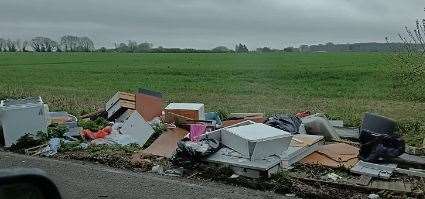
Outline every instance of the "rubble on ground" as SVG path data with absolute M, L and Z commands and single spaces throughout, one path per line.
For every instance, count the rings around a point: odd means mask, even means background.
M 165 103 L 162 93 L 140 88 L 136 93 L 117 92 L 105 104 L 104 109 L 100 109 L 94 113 L 76 117 L 65 112 L 50 112 L 40 97 L 17 100 L 2 100 L 0 104 L 0 144 L 12 151 L 22 153 L 56 158 L 89 161 L 115 167 L 175 177 L 182 177 L 201 180 L 216 180 L 227 183 L 263 190 L 272 190 L 276 192 L 304 197 L 334 198 L 349 197 L 355 198 L 398 197 L 424 197 L 425 158 L 420 148 L 406 145 L 402 137 L 397 134 L 397 123 L 392 119 L 373 113 L 365 113 L 360 127 L 346 127 L 343 120 L 330 120 L 323 114 L 312 114 L 308 111 L 291 114 L 280 114 L 267 117 L 262 113 L 229 113 L 226 118 L 221 118 L 218 112 L 205 112 L 205 105 L 201 103 Z M 13 121 L 15 120 L 22 121 L 18 126 Z

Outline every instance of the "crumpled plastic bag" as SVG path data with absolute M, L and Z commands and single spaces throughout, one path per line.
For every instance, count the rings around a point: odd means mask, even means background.
M 267 119 L 264 123 L 265 124 L 269 126 L 283 130 L 292 134 L 298 134 L 299 132 L 300 126 L 302 122 L 300 118 L 296 116 L 290 115 L 276 115 Z
M 218 151 L 219 150 L 221 146 L 218 140 L 208 138 L 204 138 L 197 142 L 193 142 L 188 140 L 183 140 L 178 142 L 177 145 L 176 153 L 174 154 L 172 158 L 172 162 L 177 165 L 190 165 L 194 163 L 198 162 L 209 155 L 214 153 Z
M 393 158 L 397 157 L 404 153 L 405 149 L 405 143 L 403 139 L 399 136 L 391 134 L 385 134 L 375 133 L 365 130 L 360 131 L 360 136 L 359 140 L 361 145 L 359 153 L 359 156 L 361 160 L 374 163 L 380 163 L 387 162 Z
M 61 143 L 59 138 L 51 138 L 48 143 L 48 146 L 47 146 L 41 150 L 41 155 L 46 156 L 50 156 L 55 155 L 58 151 L 60 147 Z

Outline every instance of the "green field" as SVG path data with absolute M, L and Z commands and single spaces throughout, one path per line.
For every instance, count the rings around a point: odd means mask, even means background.
M 105 101 L 117 91 L 134 91 L 140 87 L 149 88 L 163 92 L 167 102 L 201 102 L 205 104 L 208 111 L 244 112 L 287 113 L 308 110 L 327 113 L 332 118 L 343 119 L 350 124 L 358 126 L 363 113 L 367 111 L 377 112 L 394 118 L 401 121 L 425 122 L 425 102 L 409 101 L 393 97 L 392 92 L 390 54 L 366 53 L 339 53 L 283 54 L 279 53 L 263 54 L 136 54 L 92 53 L 47 53 L 43 54 L 33 53 L 0 53 L 0 98 L 14 98 L 40 95 L 49 105 L 52 110 L 64 110 L 77 115 L 103 107 Z

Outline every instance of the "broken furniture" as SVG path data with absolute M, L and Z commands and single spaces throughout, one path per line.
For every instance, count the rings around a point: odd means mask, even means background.
M 130 93 L 121 92 L 117 92 L 106 104 L 105 106 L 105 110 L 107 111 L 109 120 L 114 120 L 123 114 L 126 110 L 131 109 L 129 110 L 134 110 L 136 109 L 135 102 L 135 95 Z
M 0 144 L 4 144 L 5 147 L 9 147 L 16 142 L 19 138 L 28 133 L 29 134 L 35 135 L 39 132 L 47 133 L 48 119 L 48 106 L 43 103 L 41 97 L 35 97 L 31 98 L 17 100 L 2 100 L 0 103 L 0 136 L 3 136 L 4 143 L 0 143 Z
M 165 109 L 165 118 L 166 122 L 170 123 L 181 122 L 187 120 L 193 120 L 197 121 L 201 120 L 205 120 L 204 104 L 198 103 L 170 103 Z
M 149 147 L 142 151 L 143 153 L 169 158 L 171 158 L 174 152 L 176 151 L 177 147 L 177 142 L 184 138 L 188 133 L 186 130 L 179 128 L 170 128 L 172 129 L 167 129 L 167 131 L 161 134 Z
M 150 121 L 156 117 L 160 117 L 162 114 L 162 106 L 163 102 L 162 95 L 161 93 L 145 89 L 139 89 L 138 93 L 136 93 L 135 98 L 135 107 L 136 109 L 139 113 L 146 121 Z
M 335 168 L 343 167 L 349 169 L 351 168 L 359 161 L 357 157 L 359 153 L 359 148 L 343 143 L 333 143 L 335 144 L 321 145 L 317 150 L 300 161 L 300 163 L 314 165 L 320 165 L 328 167 Z

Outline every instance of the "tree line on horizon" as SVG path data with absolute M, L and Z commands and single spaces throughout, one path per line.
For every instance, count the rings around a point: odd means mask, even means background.
M 16 40 L 0 38 L 0 52 L 27 52 L 31 51 L 40 52 L 90 52 L 95 50 L 94 42 L 90 38 L 86 37 L 82 37 L 67 35 L 61 37 L 59 41 L 56 41 L 46 37 L 37 36 L 29 40 L 16 39 Z
M 274 49 L 270 47 L 261 47 L 254 50 L 250 51 L 246 45 L 241 43 L 235 45 L 235 49 L 231 49 L 225 46 L 219 46 L 212 49 L 177 48 L 166 48 L 161 46 L 155 47 L 151 42 L 143 42 L 139 43 L 130 39 L 126 42 L 115 43 L 114 48 L 107 48 L 103 47 L 96 49 L 93 41 L 87 37 L 81 37 L 69 35 L 65 35 L 60 38 L 58 42 L 47 37 L 36 36 L 30 40 L 24 40 L 18 39 L 16 40 L 0 38 L 0 52 L 27 52 L 31 51 L 40 52 L 110 52 L 135 53 L 239 53 L 256 52 L 260 53 L 281 52 L 393 52 L 395 48 L 403 50 L 403 43 L 377 43 L 373 42 L 365 43 L 343 44 L 334 44 L 330 42 L 325 44 L 311 45 L 302 45 L 297 48 L 291 46 L 280 49 Z

